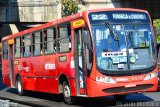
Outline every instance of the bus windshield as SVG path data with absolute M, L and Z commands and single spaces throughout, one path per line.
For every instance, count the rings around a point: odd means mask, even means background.
M 115 24 L 111 24 L 106 25 L 106 23 L 102 23 L 104 24 L 92 24 L 92 31 L 94 38 L 95 45 L 96 51 L 96 55 L 97 67 L 103 71 L 107 72 L 108 71 L 114 72 L 115 71 L 129 71 L 134 70 L 139 71 L 137 70 L 149 68 L 155 65 L 155 52 L 153 36 L 151 32 L 150 24 L 137 23 L 127 24 L 128 23 L 122 24 L 119 23 Z

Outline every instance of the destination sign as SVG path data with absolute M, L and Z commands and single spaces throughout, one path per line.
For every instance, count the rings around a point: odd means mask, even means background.
M 122 20 L 127 19 L 134 19 L 145 20 L 146 18 L 147 17 L 143 14 L 112 14 L 113 19 L 124 19 Z
M 89 18 L 91 22 L 92 23 L 96 23 L 94 24 L 99 23 L 103 22 L 102 23 L 105 21 L 116 23 L 121 23 L 126 22 L 124 23 L 135 21 L 133 22 L 138 21 L 144 23 L 148 23 L 150 22 L 149 17 L 147 14 L 148 13 L 143 12 L 127 11 L 104 11 L 102 12 L 97 12 L 91 13 L 89 14 Z

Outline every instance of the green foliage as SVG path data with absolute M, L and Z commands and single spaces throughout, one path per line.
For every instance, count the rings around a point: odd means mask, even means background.
M 63 5 L 63 10 L 64 16 L 66 16 L 77 13 L 79 9 L 80 10 L 79 6 L 78 8 L 78 3 L 74 2 L 76 1 L 70 0 L 66 0 L 66 1 Z
M 155 19 L 153 22 L 153 26 L 154 26 L 156 30 L 157 42 L 158 43 L 160 43 L 160 19 Z
M 156 19 L 153 21 L 153 25 L 158 29 L 160 28 L 160 19 Z

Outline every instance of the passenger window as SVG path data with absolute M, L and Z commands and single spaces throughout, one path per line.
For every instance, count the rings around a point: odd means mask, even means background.
M 19 37 L 17 38 L 15 38 L 14 42 L 14 46 L 15 50 L 14 48 L 15 52 L 14 50 L 15 58 L 20 58 L 21 56 L 21 38 Z
M 49 54 L 56 53 L 56 32 L 55 28 L 47 28 L 49 29 L 45 29 L 43 32 L 44 36 L 44 50 L 45 54 Z
M 3 59 L 6 60 L 8 59 L 8 42 L 6 41 L 4 42 L 3 43 Z
M 58 34 L 58 42 L 57 40 L 58 45 L 58 49 L 59 53 L 70 52 L 71 50 L 71 28 L 70 24 L 65 24 L 63 25 L 59 25 L 58 30 L 59 31 Z
M 32 43 L 33 54 L 34 56 L 43 55 L 43 43 L 42 32 L 36 32 L 32 34 L 33 39 L 32 40 L 33 45 Z
M 25 35 L 23 37 L 23 47 L 22 45 L 23 51 L 23 57 L 27 57 L 31 56 L 31 35 L 29 34 Z

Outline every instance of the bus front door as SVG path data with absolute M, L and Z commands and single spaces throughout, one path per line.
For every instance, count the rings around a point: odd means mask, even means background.
M 13 45 L 9 45 L 9 64 L 10 78 L 10 83 L 11 87 L 13 87 L 14 89 L 13 80 L 14 75 L 13 70 Z
M 74 48 L 75 54 L 74 52 L 75 56 L 74 55 L 75 59 L 75 63 L 76 77 L 76 84 L 77 94 L 80 95 L 85 95 L 87 94 L 86 89 L 86 75 L 87 77 L 86 68 L 86 56 L 85 45 L 83 37 L 83 29 L 81 28 L 77 28 L 79 29 L 74 29 L 74 44 L 75 44 Z

